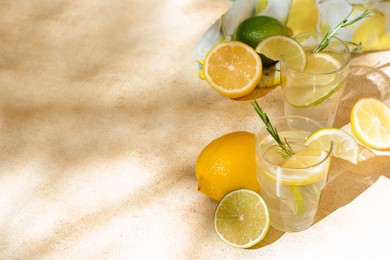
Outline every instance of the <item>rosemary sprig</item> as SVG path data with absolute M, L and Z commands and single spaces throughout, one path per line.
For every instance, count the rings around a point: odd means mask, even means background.
M 286 138 L 284 138 L 284 143 L 281 139 L 278 133 L 276 128 L 272 125 L 267 115 L 259 105 L 256 100 L 252 100 L 252 104 L 255 110 L 264 124 L 267 130 L 280 147 L 282 152 L 288 157 L 290 157 L 295 154 L 294 153 Z
M 350 21 L 349 20 L 350 16 L 352 15 L 353 9 L 352 10 L 348 16 L 332 30 L 333 29 L 330 29 L 320 43 L 316 46 L 312 52 L 319 52 L 326 48 L 330 41 L 337 33 L 340 29 L 348 26 L 353 24 L 362 19 L 370 16 L 370 14 L 368 10 L 366 10 L 360 15 L 354 19 Z

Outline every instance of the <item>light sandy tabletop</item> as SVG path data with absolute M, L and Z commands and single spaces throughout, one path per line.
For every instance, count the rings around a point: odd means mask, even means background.
M 198 192 L 195 174 L 195 161 L 201 150 L 216 137 L 235 131 L 256 132 L 261 125 L 248 100 L 256 98 L 272 118 L 282 114 L 282 95 L 279 87 L 255 91 L 250 97 L 234 100 L 223 97 L 197 77 L 197 67 L 194 57 L 194 48 L 204 31 L 232 5 L 228 0 L 165 0 L 161 1 L 121 0 L 95 0 L 25 1 L 3 0 L 0 4 L 0 250 L 0 259 L 230 259 L 256 256 L 268 260 L 274 251 L 283 256 L 278 246 L 286 235 L 271 228 L 264 241 L 253 249 L 243 250 L 231 248 L 221 242 L 214 233 L 212 220 L 216 202 Z M 316 221 L 318 225 L 341 207 L 347 205 L 377 181 L 381 174 L 390 177 L 390 160 L 385 156 L 374 156 L 358 166 L 334 159 L 329 178 L 330 182 L 324 191 Z M 350 108 L 361 96 L 371 96 L 385 100 L 389 98 L 390 72 L 386 64 L 390 59 L 390 53 L 386 51 L 354 55 L 347 87 L 337 118 L 336 127 L 348 125 Z M 291 251 L 300 251 L 304 245 L 291 244 Z M 279 245 L 284 249 L 290 245 Z

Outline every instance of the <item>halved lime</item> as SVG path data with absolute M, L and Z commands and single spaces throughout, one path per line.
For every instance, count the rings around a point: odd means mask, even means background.
M 272 60 L 280 60 L 282 56 L 285 61 L 290 66 L 298 70 L 302 71 L 305 69 L 307 62 L 306 54 L 302 46 L 298 42 L 291 38 L 287 36 L 271 36 L 266 38 L 257 45 L 256 50 L 258 53 L 263 55 Z
M 245 189 L 240 189 L 229 192 L 225 195 L 219 203 L 215 211 L 214 218 L 214 224 L 215 230 L 218 236 L 222 241 L 231 246 L 241 248 L 248 248 L 258 243 L 264 238 L 268 231 L 270 224 L 270 218 L 268 208 L 261 196 L 257 193 L 251 190 Z
M 327 53 L 311 53 L 307 55 L 307 65 L 304 72 L 294 71 L 283 77 L 283 87 L 286 100 L 293 106 L 298 107 L 309 107 L 317 105 L 324 101 L 343 86 L 344 82 L 343 78 L 339 75 L 341 73 L 330 73 L 337 70 L 341 67 L 341 63 L 333 56 Z
M 357 142 L 353 136 L 347 132 L 341 129 L 331 128 L 322 128 L 313 133 L 309 136 L 305 142 L 305 144 L 311 147 L 323 150 L 325 151 L 329 151 L 332 142 L 333 144 L 332 155 L 339 158 L 350 161 L 355 164 L 357 164 L 359 160 L 359 154 L 360 150 Z

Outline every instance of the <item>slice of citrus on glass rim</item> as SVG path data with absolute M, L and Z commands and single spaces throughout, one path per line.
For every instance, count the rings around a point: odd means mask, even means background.
M 279 35 L 277 36 L 272 36 L 268 37 L 263 40 L 257 45 L 256 50 L 258 53 L 263 55 L 270 59 L 279 61 L 283 55 L 283 58 L 289 65 L 298 70 L 303 71 L 306 67 L 307 60 L 305 52 L 302 46 L 296 41 L 288 36 L 283 36 Z
M 350 161 L 355 164 L 357 164 L 359 160 L 359 155 L 360 151 L 359 146 L 356 140 L 352 135 L 345 131 L 341 129 L 333 128 L 321 128 L 313 133 L 306 139 L 305 144 L 311 147 L 325 151 L 329 151 L 332 144 L 332 155 L 339 158 Z
M 262 65 L 261 60 L 257 52 L 249 46 L 241 42 L 235 41 L 228 41 L 215 45 L 207 54 L 204 63 L 204 77 L 212 88 L 224 95 L 231 98 L 236 98 L 244 96 L 252 92 L 260 81 L 262 76 Z
M 331 72 L 336 71 L 342 67 L 341 62 L 328 53 L 311 53 L 307 55 L 307 65 L 303 73 L 295 72 L 291 72 L 291 76 L 287 76 L 284 78 L 285 82 L 283 84 L 285 98 L 292 106 L 299 107 L 311 107 L 319 104 L 328 98 L 344 85 L 344 80 L 339 80 L 342 78 L 337 75 L 341 73 L 333 73 Z
M 262 198 L 257 192 L 247 189 L 239 189 L 230 192 L 225 195 L 219 203 L 214 214 L 214 224 L 215 230 L 218 236 L 222 241 L 231 246 L 241 248 L 248 248 L 260 242 L 266 235 L 270 226 L 270 217 L 267 205 Z
M 385 104 L 379 100 L 372 98 L 363 98 L 356 102 L 352 110 L 350 119 L 351 123 L 351 129 L 353 133 L 360 142 L 370 148 L 381 150 L 388 149 L 390 148 L 390 108 Z

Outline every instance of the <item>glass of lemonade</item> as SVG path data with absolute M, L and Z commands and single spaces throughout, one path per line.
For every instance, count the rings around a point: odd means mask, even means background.
M 256 137 L 256 166 L 257 178 L 260 184 L 260 194 L 267 204 L 271 218 L 271 225 L 276 229 L 287 232 L 295 232 L 303 230 L 311 226 L 317 209 L 321 191 L 325 185 L 329 168 L 332 149 L 332 145 L 329 151 L 321 151 L 305 146 L 304 142 L 309 135 L 316 130 L 323 126 L 312 119 L 296 116 L 279 118 L 271 122 L 278 132 L 281 139 L 283 140 L 287 139 L 295 154 L 290 157 L 283 154 L 275 141 L 265 127 L 260 130 Z
M 333 37 L 326 48 L 319 52 L 313 52 L 314 48 L 321 42 L 325 35 L 324 33 L 302 33 L 293 37 L 296 41 L 302 45 L 307 55 L 307 65 L 304 71 L 297 70 L 287 64 L 282 58 L 280 64 L 281 68 L 281 84 L 284 95 L 284 108 L 286 116 L 293 115 L 298 115 L 314 119 L 326 127 L 330 127 L 333 125 L 340 99 L 342 95 L 349 70 L 349 66 L 351 54 L 349 49 L 345 43 L 336 37 Z

